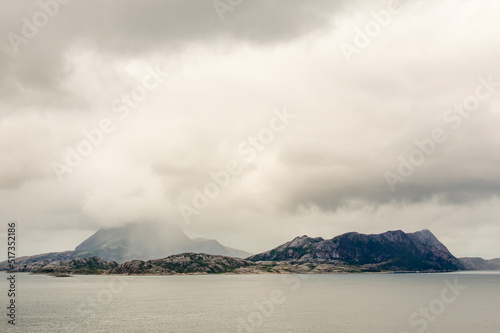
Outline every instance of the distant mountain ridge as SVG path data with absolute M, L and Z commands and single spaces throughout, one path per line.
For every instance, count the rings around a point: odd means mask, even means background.
M 101 229 L 82 243 L 73 251 L 51 253 L 19 258 L 14 271 L 50 274 L 147 274 L 156 275 L 228 273 L 235 274 L 290 273 L 308 274 L 313 273 L 381 272 L 441 272 L 463 270 L 500 270 L 500 259 L 485 260 L 481 258 L 456 258 L 449 251 L 428 229 L 408 234 L 400 230 L 376 234 L 363 234 L 351 232 L 326 240 L 320 237 L 312 238 L 305 235 L 298 237 L 271 250 L 242 259 L 228 253 L 240 251 L 225 247 L 216 241 L 203 239 L 191 239 L 185 235 L 179 227 L 131 224 L 120 228 Z M 194 247 L 202 251 L 190 251 L 164 255 L 168 252 L 182 251 Z M 0 263 L 0 270 L 8 270 L 7 261 Z M 208 253 L 222 251 L 224 255 Z
M 491 270 L 500 270 L 500 258 L 487 260 L 482 258 L 476 257 L 463 257 L 459 259 L 462 266 L 462 269 L 467 270 L 482 270 L 486 271 Z
M 428 230 L 424 230 L 412 233 L 405 233 L 400 230 L 376 234 L 362 234 L 351 232 L 326 240 L 320 237 L 312 238 L 304 235 L 263 253 L 246 258 L 251 261 L 286 261 L 302 263 L 308 262 L 321 263 L 328 263 L 337 262 L 341 264 L 364 266 L 369 265 L 375 270 L 408 271 L 451 271 L 460 269 L 461 265 L 459 260 L 451 254 L 445 246 Z
M 136 223 L 132 223 L 118 228 L 101 229 L 74 249 L 76 253 L 88 256 L 96 256 L 108 261 L 111 260 L 121 263 L 132 260 L 148 260 L 166 257 L 171 255 L 188 252 L 195 252 L 219 255 L 239 257 L 248 257 L 250 253 L 224 246 L 215 240 L 204 239 L 202 238 L 192 239 L 187 236 L 179 226 L 171 224 Z
M 187 252 L 195 252 L 243 258 L 248 257 L 251 253 L 223 246 L 219 241 L 200 238 L 192 239 L 185 234 L 179 226 L 166 223 L 161 224 L 147 223 L 130 223 L 118 228 L 104 228 L 99 230 L 76 247 L 74 251 L 56 252 L 16 258 L 16 263 L 21 271 L 33 271 L 55 261 L 68 261 L 82 258 L 97 257 L 107 261 L 115 261 L 119 264 L 132 260 L 150 260 Z M 8 269 L 7 261 L 0 262 L 0 270 Z

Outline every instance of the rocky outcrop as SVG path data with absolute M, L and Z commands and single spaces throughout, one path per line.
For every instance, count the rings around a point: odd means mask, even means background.
M 119 265 L 111 270 L 109 274 L 196 274 L 225 273 L 234 272 L 237 268 L 252 266 L 256 264 L 242 259 L 217 255 L 212 255 L 197 253 L 182 253 L 184 254 L 175 255 L 160 259 L 145 261 L 147 262 L 136 260 Z
M 118 265 L 117 263 L 113 261 L 107 262 L 97 257 L 93 257 L 89 258 L 78 259 L 67 261 L 55 261 L 48 264 L 40 268 L 36 267 L 32 268 L 31 272 L 36 273 L 40 273 L 51 274 L 55 273 L 76 274 L 101 274 L 105 273 L 109 271 Z
M 57 261 L 65 261 L 69 260 L 74 259 L 74 251 L 68 251 L 64 252 L 56 252 L 37 255 L 31 256 L 27 256 L 16 258 L 15 271 L 24 272 L 29 272 L 34 271 L 52 262 Z M 0 270 L 9 270 L 9 266 L 7 261 L 5 261 L 0 263 Z

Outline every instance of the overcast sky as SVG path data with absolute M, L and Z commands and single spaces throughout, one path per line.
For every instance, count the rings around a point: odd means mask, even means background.
M 0 152 L 0 212 L 2 244 L 9 219 L 18 221 L 18 256 L 72 249 L 101 227 L 117 226 L 134 220 L 179 224 L 190 237 L 213 238 L 225 245 L 255 253 L 267 250 L 302 234 L 331 238 L 345 232 L 377 233 L 397 229 L 410 232 L 428 228 L 457 256 L 500 257 L 500 64 L 500 6 L 496 0 L 406 1 L 399 5 L 393 1 L 192 0 L 150 1 L 22 1 L 4 1 L 0 15 Z M 212 179 L 217 174 L 221 189 Z

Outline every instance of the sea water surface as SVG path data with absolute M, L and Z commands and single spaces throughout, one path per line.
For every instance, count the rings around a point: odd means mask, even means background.
M 3 274 L 0 285 L 3 312 L 0 332 L 246 332 L 384 332 L 442 332 L 459 333 L 482 332 L 500 332 L 500 272 L 474 272 L 469 273 L 421 274 L 335 274 L 313 275 L 215 275 L 193 276 L 76 276 L 68 278 L 58 278 L 40 275 L 16 274 L 16 327 L 7 323 L 7 274 Z

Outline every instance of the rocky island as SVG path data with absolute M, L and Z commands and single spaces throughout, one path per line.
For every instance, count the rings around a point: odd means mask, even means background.
M 305 274 L 371 272 L 445 272 L 461 270 L 500 270 L 500 259 L 486 260 L 479 258 L 456 258 L 448 250 L 428 229 L 408 234 L 398 230 L 377 234 L 363 234 L 351 232 L 326 240 L 320 237 L 314 238 L 301 236 L 268 251 L 243 258 L 215 254 L 188 252 L 170 255 L 160 259 L 141 260 L 137 259 L 119 263 L 114 260 L 107 261 L 97 256 L 82 258 L 82 252 L 71 251 L 20 258 L 14 271 L 61 276 L 73 274 L 164 275 L 191 274 L 273 274 L 300 273 Z M 83 243 L 89 253 L 98 253 L 103 250 L 108 258 L 111 252 L 95 235 Z M 113 230 L 120 235 L 121 248 L 113 250 L 119 258 L 124 258 L 123 253 L 131 253 L 138 252 L 134 243 L 124 241 L 124 234 Z M 114 245 L 116 241 L 107 231 L 105 239 Z M 7 262 L 1 262 L 0 270 L 7 270 Z M 134 244 L 127 248 L 126 244 Z

